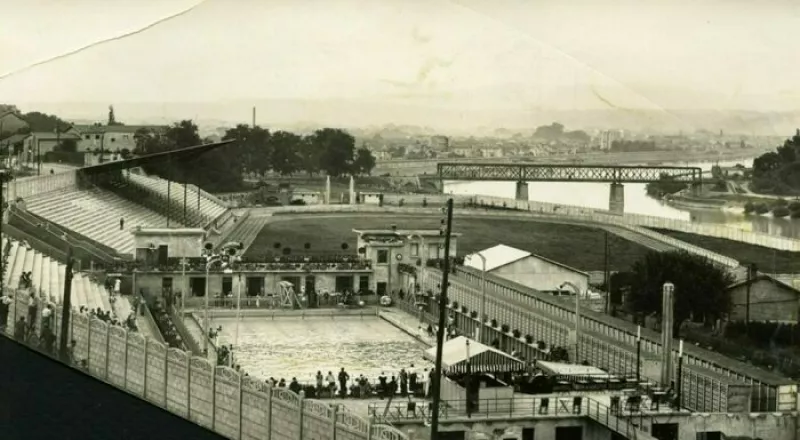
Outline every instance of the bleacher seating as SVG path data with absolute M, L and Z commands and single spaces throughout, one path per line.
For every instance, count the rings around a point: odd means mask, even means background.
M 22 272 L 32 272 L 32 288 L 44 295 L 55 304 L 61 304 L 63 299 L 66 266 L 34 250 L 15 240 L 4 238 L 3 242 L 4 246 L 10 241 L 6 270 L 3 278 L 5 286 L 10 289 L 19 289 Z M 92 280 L 89 276 L 76 272 L 73 277 L 72 294 L 72 305 L 77 308 L 83 306 L 93 309 L 99 308 L 105 311 L 112 311 L 108 295 L 103 286 Z
M 111 192 L 98 189 L 82 190 L 74 187 L 52 192 L 49 192 L 26 199 L 26 206 L 29 211 L 85 236 L 124 254 L 133 254 L 135 250 L 134 237 L 130 231 L 138 226 L 145 227 L 166 227 L 167 223 L 166 217 L 123 198 Z M 170 226 L 181 227 L 180 222 L 172 220 Z M 120 230 L 120 219 L 124 219 L 124 230 Z
M 187 210 L 194 216 L 199 216 L 201 220 L 201 227 L 205 227 L 208 223 L 212 222 L 228 210 L 228 207 L 223 204 L 217 199 L 204 191 L 200 190 L 200 206 L 198 211 L 197 204 L 197 192 L 196 187 L 187 189 Z M 127 175 L 130 182 L 159 194 L 166 200 L 169 193 L 169 200 L 176 206 L 182 206 L 184 201 L 184 185 L 177 182 L 169 182 L 156 176 L 149 176 L 133 173 Z M 170 188 L 168 192 L 168 185 Z

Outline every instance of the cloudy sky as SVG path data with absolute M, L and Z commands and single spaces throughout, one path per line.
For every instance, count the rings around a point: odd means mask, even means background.
M 800 108 L 800 2 L 776 0 L 317 0 L 0 0 L 0 102 L 25 103 L 103 102 L 119 104 L 141 102 L 207 102 L 256 99 L 313 99 L 326 98 L 382 100 L 420 105 L 514 109 L 546 108 L 563 109 L 627 108 L 790 110 Z

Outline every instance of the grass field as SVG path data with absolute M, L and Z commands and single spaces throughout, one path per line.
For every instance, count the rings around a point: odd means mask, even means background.
M 653 228 L 655 231 L 686 242 L 738 260 L 742 263 L 753 263 L 757 264 L 759 271 L 769 273 L 795 273 L 800 272 L 800 253 L 776 250 L 770 248 L 724 239 L 688 233 Z
M 604 270 L 604 243 L 605 231 L 581 226 L 523 221 L 473 218 L 454 220 L 454 232 L 463 234 L 458 241 L 458 252 L 460 256 L 500 244 L 504 244 L 526 250 L 585 271 Z M 348 217 L 287 217 L 284 221 L 277 215 L 258 235 L 247 252 L 247 256 L 275 255 L 274 243 L 279 242 L 282 246 L 292 248 L 292 254 L 313 255 L 356 252 L 356 236 L 352 229 L 368 229 L 389 228 L 393 223 L 400 229 L 439 229 L 439 217 L 422 217 L 368 216 Z M 649 250 L 645 247 L 609 234 L 610 255 L 609 264 L 611 270 L 626 270 Z M 341 243 L 348 243 L 348 251 L 342 251 Z M 307 252 L 304 248 L 304 243 L 310 243 L 311 247 Z

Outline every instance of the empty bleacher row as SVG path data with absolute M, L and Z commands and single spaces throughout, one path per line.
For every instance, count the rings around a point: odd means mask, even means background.
M 4 238 L 3 242 L 4 248 L 8 248 L 6 270 L 4 274 L 4 283 L 6 287 L 12 290 L 20 289 L 20 282 L 23 273 L 31 271 L 32 289 L 56 304 L 62 304 L 65 281 L 65 265 L 39 252 L 34 250 L 15 240 Z M 73 273 L 71 302 L 76 309 L 83 306 L 93 309 L 100 309 L 104 311 L 113 311 L 118 317 L 126 318 L 131 312 L 130 304 L 126 301 L 116 301 L 113 308 L 104 286 L 94 281 L 87 275 L 80 273 Z
M 169 200 L 172 206 L 181 209 L 185 200 L 188 213 L 198 223 L 192 226 L 205 227 L 226 212 L 228 207 L 214 199 L 206 191 L 199 190 L 199 205 L 197 187 L 189 188 L 183 184 L 176 182 L 170 182 L 156 176 L 147 176 L 135 173 L 126 173 L 125 175 L 129 182 L 160 195 L 165 200 Z M 183 199 L 186 194 L 186 200 Z
M 137 227 L 164 227 L 168 224 L 166 217 L 111 192 L 98 189 L 83 190 L 73 187 L 29 197 L 26 201 L 26 208 L 33 213 L 45 218 L 125 254 L 134 254 L 135 244 L 131 230 Z M 172 221 L 172 225 L 180 227 L 180 223 Z M 124 220 L 124 225 L 120 226 L 120 220 Z

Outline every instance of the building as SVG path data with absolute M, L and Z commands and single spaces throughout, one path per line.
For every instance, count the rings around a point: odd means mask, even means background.
M 59 143 L 68 139 L 72 139 L 79 143 L 81 137 L 71 129 L 67 131 L 59 133 L 51 132 L 32 132 L 29 136 L 24 139 L 23 144 L 24 151 L 29 155 L 31 160 L 38 155 L 44 156 L 47 152 L 52 152 Z
M 28 127 L 29 125 L 21 116 L 14 111 L 0 111 L 0 136 L 4 133 L 15 133 L 20 129 Z
M 400 230 L 393 226 L 389 229 L 381 230 L 353 230 L 358 235 L 357 250 L 362 257 L 373 262 L 372 268 L 374 280 L 374 291 L 381 295 L 394 291 L 398 291 L 408 287 L 402 285 L 399 270 L 399 265 L 425 266 L 428 261 L 440 259 L 444 256 L 444 246 L 445 236 L 441 234 L 439 230 Z M 457 249 L 457 239 L 461 234 L 451 233 L 450 255 L 455 257 Z
M 132 150 L 136 147 L 135 134 L 139 129 L 148 129 L 159 133 L 166 130 L 167 126 L 144 126 L 122 125 L 109 126 L 101 125 L 77 125 L 73 127 L 80 136 L 78 151 L 94 151 L 98 150 L 111 151 L 120 151 L 124 149 Z
M 480 153 L 481 157 L 486 158 L 500 158 L 504 156 L 504 152 L 502 148 L 498 147 L 490 147 L 486 148 L 481 148 Z
M 446 136 L 438 135 L 431 137 L 431 147 L 436 151 L 447 151 L 449 147 L 449 138 Z
M 485 271 L 494 274 L 536 290 L 548 292 L 557 292 L 565 290 L 558 288 L 565 282 L 570 282 L 579 288 L 582 293 L 586 293 L 589 286 L 589 274 L 566 265 L 526 251 L 501 244 L 467 256 L 466 255 L 464 265 L 483 271 L 483 261 L 479 256 L 485 257 Z
M 741 281 L 729 287 L 728 292 L 731 299 L 731 306 L 730 321 L 744 321 L 747 315 L 748 291 L 749 285 L 749 309 L 750 321 L 761 322 L 775 322 L 796 324 L 800 315 L 800 290 L 764 274 L 760 274 L 751 280 Z

